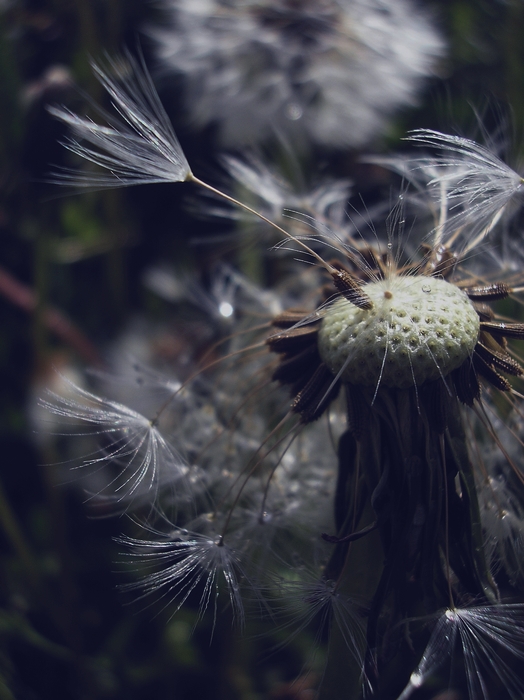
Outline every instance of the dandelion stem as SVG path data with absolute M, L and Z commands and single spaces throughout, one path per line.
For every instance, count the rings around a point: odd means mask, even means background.
M 24 566 L 31 580 L 32 585 L 36 588 L 38 588 L 39 576 L 34 557 L 11 508 L 1 483 L 0 484 L 0 522 L 5 534 Z
M 452 609 L 454 606 L 454 599 L 451 582 L 451 571 L 449 557 L 449 506 L 448 483 L 446 464 L 445 446 L 444 441 L 444 436 L 443 434 L 439 436 L 439 444 L 441 456 L 442 469 L 444 488 L 444 538 L 445 574 L 447 582 L 449 597 L 449 604 Z

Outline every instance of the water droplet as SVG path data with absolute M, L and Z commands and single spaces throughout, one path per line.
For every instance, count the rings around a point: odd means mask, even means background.
M 269 523 L 272 519 L 272 514 L 266 511 L 265 511 L 261 513 L 259 520 L 260 524 L 264 524 Z
M 393 246 L 392 242 L 388 242 L 387 244 L 387 248 L 390 250 L 391 250 Z
M 428 284 L 423 284 L 422 287 L 422 291 L 425 293 L 430 293 L 431 291 L 431 286 Z
M 413 687 L 418 688 L 422 686 L 424 679 L 424 677 L 419 673 L 413 672 L 415 673 L 412 673 L 410 678 L 410 682 Z
M 297 103 L 292 102 L 287 105 L 285 109 L 285 114 L 287 118 L 293 121 L 297 121 L 301 118 L 303 114 L 303 110 L 301 106 Z
M 234 310 L 232 305 L 228 302 L 225 302 L 225 301 L 220 303 L 219 308 L 219 312 L 224 318 L 228 318 L 232 316 Z

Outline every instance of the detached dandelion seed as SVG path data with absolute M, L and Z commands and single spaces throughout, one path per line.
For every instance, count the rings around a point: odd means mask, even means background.
M 523 177 L 505 163 L 494 153 L 485 147 L 465 138 L 441 133 L 433 130 L 420 129 L 410 132 L 405 140 L 420 146 L 436 149 L 438 154 L 418 157 L 369 158 L 371 162 L 381 163 L 387 167 L 396 170 L 409 181 L 416 185 L 419 192 L 434 201 L 440 218 L 437 243 L 443 242 L 453 246 L 456 255 L 468 256 L 491 231 L 517 194 L 522 197 L 524 181 Z
M 84 435 L 95 436 L 102 442 L 100 449 L 93 454 L 83 458 L 81 466 L 91 472 L 111 465 L 116 474 L 107 481 L 104 489 L 114 494 L 118 501 L 127 502 L 146 494 L 155 493 L 161 484 L 165 486 L 185 478 L 189 472 L 189 467 L 174 447 L 163 437 L 154 421 L 120 403 L 99 397 L 92 393 L 71 384 L 71 388 L 78 395 L 78 400 L 59 396 L 50 393 L 48 400 L 40 401 L 41 405 L 52 413 L 68 421 L 69 425 L 81 423 L 94 428 Z
M 111 97 L 113 106 L 119 116 L 112 116 L 98 108 L 100 115 L 106 119 L 108 126 L 100 125 L 90 119 L 81 117 L 62 107 L 47 107 L 50 113 L 70 127 L 74 136 L 63 143 L 69 151 L 109 172 L 105 174 L 81 173 L 75 170 L 57 172 L 53 179 L 59 184 L 96 188 L 111 188 L 150 183 L 173 182 L 182 182 L 192 179 L 191 171 L 168 117 L 159 99 L 149 75 L 143 63 L 139 63 L 127 53 L 120 61 L 109 60 L 106 70 L 99 64 L 92 62 L 93 71 Z
M 179 610 L 193 591 L 200 590 L 200 616 L 211 606 L 215 620 L 217 613 L 217 601 L 221 580 L 226 585 L 230 604 L 235 618 L 242 624 L 244 617 L 244 612 L 238 577 L 242 570 L 238 557 L 230 547 L 224 544 L 219 536 L 212 536 L 175 530 L 171 536 L 160 539 L 158 532 L 156 540 L 142 540 L 134 538 L 120 538 L 120 543 L 126 547 L 126 554 L 141 566 L 155 570 L 146 574 L 138 584 L 128 584 L 124 589 L 133 590 L 138 588 L 141 592 L 141 598 L 153 596 L 167 599 L 166 605 L 174 606 L 174 611 Z
M 86 174 L 72 169 L 56 173 L 52 180 L 59 184 L 99 189 L 143 184 L 191 182 L 256 216 L 288 238 L 297 239 L 259 212 L 233 198 L 194 176 L 154 87 L 150 76 L 144 64 L 139 64 L 129 53 L 120 63 L 110 59 L 107 70 L 97 63 L 92 64 L 95 74 L 110 95 L 119 118 L 106 114 L 103 110 L 99 110 L 110 126 L 103 126 L 63 108 L 48 107 L 51 114 L 71 127 L 75 136 L 64 143 L 67 149 L 97 166 L 108 171 L 108 174 Z M 93 148 L 83 145 L 82 141 L 92 144 Z M 302 248 L 309 250 L 305 243 L 301 243 Z

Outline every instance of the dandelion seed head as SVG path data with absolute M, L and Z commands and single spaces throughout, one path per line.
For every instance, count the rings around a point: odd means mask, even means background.
M 319 350 L 323 360 L 335 375 L 342 371 L 342 379 L 351 383 L 374 387 L 378 382 L 387 387 L 405 388 L 444 376 L 462 364 L 471 354 L 477 341 L 479 330 L 478 315 L 464 292 L 444 280 L 419 276 L 406 276 L 367 284 L 363 289 L 372 302 L 371 308 L 359 308 L 345 299 L 339 300 L 326 311 L 319 333 Z
M 257 1 L 194 0 L 190 6 L 177 0 L 164 0 L 169 26 L 149 29 L 158 46 L 157 53 L 166 71 L 174 71 L 185 78 L 187 108 L 194 123 L 199 127 L 212 123 L 218 124 L 222 142 L 228 146 L 256 142 L 278 133 L 294 141 L 298 138 L 330 146 L 361 146 L 382 131 L 389 115 L 400 106 L 413 103 L 422 80 L 430 75 L 437 59 L 444 53 L 444 44 L 429 18 L 406 1 L 325 0 L 321 2 Z

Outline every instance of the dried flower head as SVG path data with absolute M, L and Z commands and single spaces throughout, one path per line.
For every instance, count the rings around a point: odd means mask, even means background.
M 329 697 L 330 678 L 342 646 L 346 651 L 344 692 L 357 698 L 364 687 L 381 696 L 390 691 L 388 671 L 404 658 L 412 658 L 411 679 L 399 679 L 398 693 L 406 699 L 453 654 L 459 638 L 470 700 L 490 695 L 481 665 L 489 663 L 512 697 L 519 697 L 523 685 L 500 650 L 521 659 L 523 634 L 520 607 L 501 603 L 500 574 L 505 566 L 513 586 L 522 585 L 521 572 L 512 571 L 515 551 L 506 542 L 516 528 L 504 526 L 508 512 L 516 522 L 523 511 L 521 378 L 524 370 L 513 343 L 524 339 L 524 323 L 499 314 L 498 301 L 519 299 L 522 278 L 489 251 L 505 212 L 520 200 L 522 177 L 477 143 L 435 132 L 417 131 L 413 139 L 439 151 L 419 158 L 388 161 L 393 168 L 410 174 L 419 192 L 426 190 L 427 216 L 414 223 L 408 236 L 403 235 L 404 221 L 424 200 L 401 194 L 382 235 L 379 221 L 366 233 L 290 233 L 273 223 L 289 248 L 299 249 L 319 268 L 312 280 L 324 277 L 311 304 L 311 284 L 306 296 L 283 293 L 279 286 L 259 294 L 256 322 L 249 321 L 249 308 L 236 305 L 233 330 L 184 381 L 169 380 L 173 389 L 150 420 L 118 401 L 103 400 L 81 391 L 86 407 L 69 398 L 55 403 L 55 413 L 100 426 L 106 446 L 102 462 L 116 456 L 120 480 L 111 485 L 133 502 L 135 490 L 149 484 L 150 501 L 144 526 L 147 535 L 122 539 L 138 563 L 155 566 L 144 578 L 145 593 L 173 599 L 177 608 L 198 589 L 203 611 L 213 604 L 222 582 L 227 590 L 226 600 L 239 617 L 244 589 L 273 597 L 291 587 L 280 583 L 295 562 L 322 560 L 317 587 L 303 580 L 306 602 L 330 621 L 332 644 L 320 697 Z M 172 443 L 190 467 L 164 490 L 155 465 L 162 460 L 168 474 L 177 470 L 159 427 L 161 418 Z M 418 666 L 407 633 L 429 618 L 437 621 Z M 179 485 L 187 494 L 193 468 L 206 475 L 206 491 L 196 490 L 189 507 L 180 507 Z M 113 158 L 125 165 L 129 157 L 113 133 L 109 148 Z M 188 165 L 185 178 L 236 203 L 193 176 Z M 516 484 L 513 492 L 497 483 L 501 477 Z M 512 421 L 499 436 L 500 415 Z M 353 610 L 366 610 L 354 629 Z M 491 446 L 485 451 L 475 433 Z M 150 143 L 148 129 L 139 137 Z M 292 298 L 291 309 L 281 302 Z
M 223 144 L 234 146 L 280 134 L 292 139 L 332 146 L 360 147 L 382 132 L 389 116 L 399 107 L 413 103 L 422 80 L 430 75 L 436 61 L 444 52 L 443 41 L 425 14 L 409 1 L 365 0 L 280 0 L 273 2 L 266 0 L 194 0 L 189 4 L 175 0 L 163 0 L 169 26 L 149 30 L 158 43 L 158 55 L 165 69 L 185 76 L 187 108 L 196 126 L 217 123 Z

